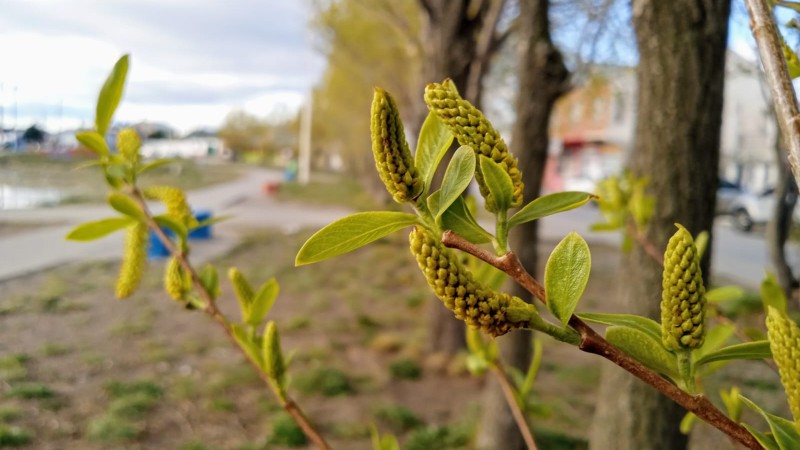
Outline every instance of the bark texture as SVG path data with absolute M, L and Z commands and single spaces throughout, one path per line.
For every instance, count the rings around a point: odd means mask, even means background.
M 540 195 L 541 187 L 548 148 L 548 126 L 554 103 L 568 88 L 568 73 L 560 53 L 551 41 L 548 16 L 548 0 L 521 0 L 518 21 L 519 42 L 518 46 L 519 64 L 518 70 L 519 90 L 516 107 L 516 120 L 512 133 L 511 150 L 519 159 L 519 167 L 523 174 L 525 202 L 529 202 Z M 483 411 L 477 438 L 477 448 L 500 450 L 520 450 L 525 448 L 524 443 L 503 396 L 499 383 L 492 376 L 484 392 Z M 537 248 L 538 236 L 537 221 L 532 221 L 514 228 L 511 237 L 511 248 L 516 252 L 522 263 L 530 272 L 535 272 L 537 267 Z M 531 356 L 531 333 L 515 331 L 501 338 L 500 342 L 504 364 L 526 370 Z M 510 291 L 520 298 L 529 299 L 530 295 L 515 283 Z
M 663 249 L 676 228 L 673 223 L 681 223 L 693 234 L 712 229 L 718 167 L 726 40 L 730 7 L 729 0 L 632 0 L 633 17 L 640 57 L 638 72 L 639 94 L 635 143 L 630 165 L 635 175 L 650 178 L 649 193 L 656 197 L 656 211 L 645 236 L 658 248 Z M 685 448 L 688 439 L 677 430 L 684 411 L 674 403 L 613 365 L 605 364 L 603 370 L 598 402 L 590 436 L 590 448 L 594 450 L 673 450 Z M 623 284 L 620 294 L 620 312 L 644 315 L 658 320 L 662 271 L 658 263 L 637 246 L 623 258 L 621 270 L 628 282 Z M 701 265 L 704 275 L 708 275 L 711 251 L 710 246 Z

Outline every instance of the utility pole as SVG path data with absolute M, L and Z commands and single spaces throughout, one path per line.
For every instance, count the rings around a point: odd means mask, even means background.
M 308 184 L 310 176 L 311 146 L 311 138 L 313 98 L 313 91 L 311 91 L 301 113 L 300 124 L 299 154 L 298 157 L 298 181 L 304 185 Z

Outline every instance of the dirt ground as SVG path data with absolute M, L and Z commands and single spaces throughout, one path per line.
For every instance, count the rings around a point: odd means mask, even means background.
M 198 312 L 187 311 L 162 293 L 160 273 L 164 262 L 154 262 L 139 292 L 123 302 L 112 297 L 117 264 L 83 264 L 66 266 L 0 284 L 0 426 L 29 434 L 26 449 L 174 449 L 185 450 L 286 448 L 295 436 L 272 397 L 213 322 Z M 283 348 L 292 354 L 290 392 L 337 449 L 368 450 L 370 423 L 401 436 L 401 442 L 437 442 L 437 448 L 467 448 L 478 412 L 484 380 L 466 374 L 462 358 L 443 363 L 426 353 L 426 303 L 433 300 L 408 251 L 403 232 L 345 256 L 315 265 L 293 268 L 294 254 L 313 229 L 289 235 L 259 231 L 218 263 L 221 273 L 234 264 L 256 283 L 275 276 L 281 284 L 280 297 L 270 316 L 281 328 Z M 546 449 L 582 449 L 593 408 L 601 361 L 546 338 L 544 363 L 533 393 L 539 406 L 533 418 L 537 435 L 551 443 Z M 616 311 L 603 303 L 616 288 L 617 249 L 593 247 L 593 274 L 580 310 Z M 707 426 L 696 427 L 695 448 L 730 448 Z M 230 290 L 224 285 L 220 305 L 234 319 L 239 310 Z M 773 377 L 752 384 L 770 395 L 780 389 Z M 555 243 L 541 243 L 543 260 Z

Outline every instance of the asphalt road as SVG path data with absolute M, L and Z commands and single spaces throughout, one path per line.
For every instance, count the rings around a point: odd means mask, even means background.
M 341 208 L 322 208 L 290 203 L 279 203 L 261 193 L 264 182 L 281 180 L 281 174 L 275 171 L 255 170 L 238 180 L 189 192 L 189 200 L 194 209 L 210 209 L 216 215 L 231 214 L 233 219 L 214 226 L 215 239 L 196 242 L 193 246 L 192 259 L 199 263 L 225 253 L 238 241 L 238 233 L 244 229 L 277 228 L 290 232 L 303 227 L 320 227 L 351 212 Z M 64 236 L 78 223 L 98 219 L 112 215 L 111 209 L 102 205 L 70 205 L 61 207 L 13 211 L 0 211 L 0 221 L 15 221 L 52 224 L 0 237 L 0 281 L 28 273 L 75 261 L 119 258 L 122 246 L 122 237 L 119 233 L 96 241 L 80 243 L 65 240 Z M 715 240 L 712 264 L 714 277 L 718 280 L 757 289 L 769 265 L 763 233 L 742 233 L 732 228 L 725 218 L 719 218 L 715 226 Z M 541 233 L 544 238 L 557 241 L 571 231 L 577 231 L 591 244 L 621 245 L 620 233 L 597 233 L 589 231 L 589 226 L 598 220 L 597 208 L 586 206 L 577 210 L 542 219 Z M 792 244 L 789 250 L 790 260 L 800 261 L 800 246 Z

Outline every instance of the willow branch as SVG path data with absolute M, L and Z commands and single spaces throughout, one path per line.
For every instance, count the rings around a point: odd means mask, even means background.
M 264 372 L 259 363 L 255 360 L 239 345 L 227 320 L 217 306 L 214 298 L 202 283 L 197 272 L 191 264 L 186 254 L 178 249 L 173 242 L 156 222 L 141 192 L 134 186 L 129 193 L 134 200 L 142 209 L 148 228 L 152 230 L 171 255 L 176 258 L 183 269 L 190 275 L 193 286 L 205 304 L 203 311 L 222 327 L 229 339 L 256 371 L 264 383 L 271 387 L 272 382 L 268 375 Z M 293 419 L 318 449 L 325 450 L 332 450 L 321 434 L 317 431 L 302 410 L 291 397 L 274 393 L 284 409 Z
M 750 26 L 758 48 L 761 61 L 764 68 L 766 80 L 769 87 L 775 111 L 781 131 L 784 135 L 787 146 L 788 158 L 796 183 L 800 186 L 800 112 L 798 108 L 796 95 L 783 52 L 783 43 L 780 37 L 774 18 L 770 0 L 744 0 L 751 19 Z
M 513 388 L 504 367 L 500 361 L 496 361 L 492 366 L 492 370 L 497 378 L 516 423 L 529 450 L 537 450 L 536 445 L 531 430 L 527 421 L 514 394 Z
M 761 450 L 764 449 L 753 436 L 743 427 L 729 418 L 709 401 L 705 396 L 689 394 L 610 343 L 577 316 L 572 315 L 568 323 L 581 337 L 578 347 L 582 351 L 600 356 L 617 365 L 654 388 L 700 418 L 750 449 Z M 547 300 L 544 289 L 539 282 L 528 273 L 514 253 L 510 252 L 505 255 L 498 257 L 484 250 L 451 231 L 443 233 L 442 242 L 445 246 L 458 249 L 477 257 L 507 274 L 534 296 L 546 304 Z

